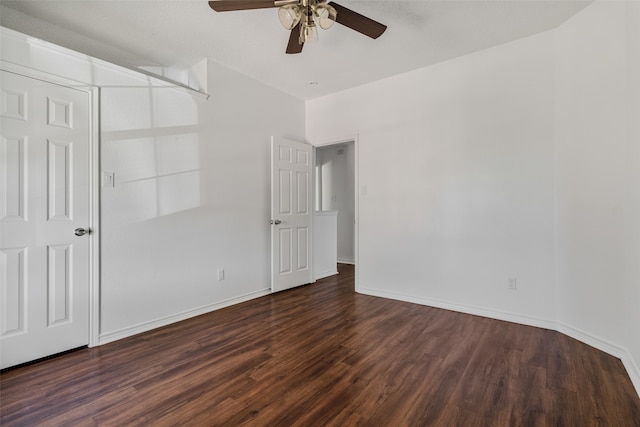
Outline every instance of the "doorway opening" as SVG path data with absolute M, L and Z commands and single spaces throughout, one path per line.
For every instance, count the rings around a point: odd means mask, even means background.
M 356 175 L 356 141 L 352 139 L 319 146 L 316 146 L 314 175 L 315 180 L 314 197 L 315 211 L 320 212 L 337 212 L 337 263 L 356 265 L 357 253 L 357 220 Z

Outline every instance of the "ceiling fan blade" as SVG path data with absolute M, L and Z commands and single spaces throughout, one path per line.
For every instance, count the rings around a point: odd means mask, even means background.
M 374 39 L 375 39 L 382 35 L 387 28 L 387 26 L 364 16 L 345 7 L 331 1 L 328 5 L 332 6 L 337 12 L 336 22 L 352 29 Z
M 286 52 L 288 54 L 294 54 L 301 53 L 303 48 L 304 43 L 300 43 L 300 38 L 301 24 L 299 24 L 291 30 L 290 36 L 287 47 Z
M 208 1 L 210 7 L 217 12 L 244 10 L 266 8 L 271 8 L 276 7 L 274 0 L 217 0 L 213 1 Z

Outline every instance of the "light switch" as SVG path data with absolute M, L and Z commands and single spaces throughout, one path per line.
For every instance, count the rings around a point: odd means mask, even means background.
M 103 175 L 103 188 L 114 188 L 115 186 L 115 173 L 113 172 L 104 172 Z

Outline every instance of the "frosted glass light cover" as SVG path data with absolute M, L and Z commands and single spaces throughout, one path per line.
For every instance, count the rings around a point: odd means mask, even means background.
M 321 28 L 326 29 L 330 28 L 335 22 L 337 14 L 336 10 L 332 7 L 328 5 L 319 5 L 317 9 L 318 22 Z
M 300 20 L 302 15 L 297 5 L 286 5 L 278 8 L 278 16 L 280 21 L 284 28 L 291 30 L 298 24 Z
M 301 33 L 301 38 L 304 43 L 314 42 L 318 40 L 318 34 L 317 29 L 315 25 L 311 26 L 305 25 Z

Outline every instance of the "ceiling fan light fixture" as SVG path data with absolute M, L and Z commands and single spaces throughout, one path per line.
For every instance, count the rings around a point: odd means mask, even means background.
M 278 16 L 280 21 L 284 28 L 288 30 L 292 30 L 300 21 L 302 14 L 298 6 L 299 5 L 293 5 L 287 5 L 283 6 L 278 9 Z
M 305 23 L 302 27 L 300 34 L 300 42 L 305 43 L 316 42 L 318 39 L 318 35 L 317 28 L 312 21 L 312 25 Z
M 314 18 L 314 11 L 312 6 L 308 5 L 303 7 L 303 17 L 300 24 L 300 33 L 299 40 L 301 44 L 307 43 L 314 42 L 318 40 L 318 34 L 316 24 Z M 304 0 L 303 3 L 304 6 Z
M 258 9 L 277 8 L 280 22 L 289 32 L 286 54 L 300 54 L 305 43 L 316 41 L 318 37 L 317 27 L 328 29 L 333 26 L 336 22 L 373 39 L 380 37 L 387 30 L 386 26 L 339 4 L 328 0 L 211 0 L 207 2 L 212 10 L 219 12 Z
M 336 10 L 332 6 L 325 4 L 319 4 L 316 9 L 316 14 L 318 23 L 322 29 L 328 29 L 334 24 L 336 20 L 337 14 Z

